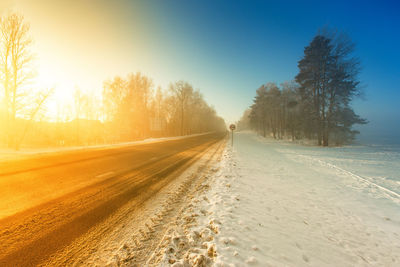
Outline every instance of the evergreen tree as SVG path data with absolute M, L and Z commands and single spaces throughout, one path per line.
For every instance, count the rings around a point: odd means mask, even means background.
M 351 57 L 354 47 L 353 43 L 343 35 L 327 35 L 317 34 L 304 51 L 304 57 L 298 62 L 299 74 L 295 77 L 300 86 L 299 91 L 302 103 L 302 114 L 305 119 L 305 133 L 311 137 L 316 137 L 319 145 L 328 146 L 330 139 L 334 138 L 335 143 L 342 143 L 351 141 L 354 137 L 355 132 L 351 128 L 356 123 L 361 124 L 366 122 L 354 113 L 350 105 L 352 99 L 360 94 L 358 76 L 360 70 L 357 58 Z

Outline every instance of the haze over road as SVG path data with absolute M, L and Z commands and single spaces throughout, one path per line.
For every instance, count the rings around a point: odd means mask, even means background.
M 9 266 L 45 264 L 46 260 L 71 243 L 94 227 L 99 225 L 112 215 L 116 223 L 122 219 L 115 215 L 122 206 L 134 207 L 143 203 L 181 173 L 201 156 L 203 152 L 222 139 L 225 134 L 207 134 L 177 140 L 115 148 L 74 151 L 29 158 L 16 161 L 0 163 L 0 265 Z M 112 228 L 109 221 L 104 229 Z

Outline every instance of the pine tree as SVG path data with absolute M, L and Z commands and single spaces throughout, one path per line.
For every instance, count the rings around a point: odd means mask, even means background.
M 354 47 L 353 43 L 343 35 L 330 34 L 317 34 L 308 46 L 304 49 L 304 57 L 298 62 L 299 74 L 295 77 L 300 86 L 299 91 L 301 98 L 302 110 L 306 135 L 310 137 L 316 137 L 318 141 L 318 145 L 328 146 L 330 139 L 334 139 L 336 143 L 344 143 L 352 140 L 356 132 L 352 130 L 352 126 L 357 123 L 360 124 L 367 122 L 354 113 L 350 105 L 353 98 L 359 95 L 359 83 L 358 78 L 359 70 L 359 62 L 357 58 L 351 57 Z

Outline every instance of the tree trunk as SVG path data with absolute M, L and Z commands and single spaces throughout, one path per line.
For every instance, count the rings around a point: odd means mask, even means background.
M 327 147 L 329 144 L 329 130 L 327 129 L 324 130 L 323 141 L 323 146 Z
M 322 144 L 322 139 L 320 123 L 318 123 L 318 130 L 317 128 L 318 136 L 318 145 L 321 146 Z
M 184 118 L 184 106 L 183 108 L 184 103 L 182 103 L 181 112 L 181 126 L 180 133 L 182 137 L 183 135 L 183 124 L 184 120 L 183 122 Z

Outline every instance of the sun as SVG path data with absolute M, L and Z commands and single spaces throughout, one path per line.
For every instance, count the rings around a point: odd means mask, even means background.
M 45 104 L 43 109 L 46 120 L 53 121 L 64 121 L 68 118 L 70 114 L 66 114 L 68 110 L 73 104 L 73 90 L 74 86 L 70 79 L 67 79 L 67 74 L 59 69 L 57 68 L 52 68 L 45 65 L 42 63 L 38 69 L 37 75 L 34 82 L 35 86 L 38 90 L 43 90 L 51 88 L 53 90 L 51 95 Z

